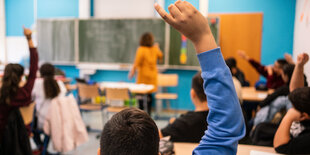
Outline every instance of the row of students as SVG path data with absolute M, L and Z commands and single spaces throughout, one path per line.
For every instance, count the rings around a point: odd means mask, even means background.
M 290 90 L 289 99 L 293 106 L 286 114 L 283 119 L 275 135 L 274 140 L 274 147 L 278 153 L 292 154 L 310 154 L 310 146 L 309 148 L 310 140 L 310 87 L 305 87 L 304 69 L 304 65 L 308 62 L 309 58 L 308 54 L 299 54 L 297 60 L 297 61 L 292 77 L 290 85 Z
M 36 122 L 34 122 L 36 130 L 43 130 L 43 126 L 50 104 L 51 100 L 60 95 L 65 96 L 66 92 L 65 85 L 60 81 L 56 81 L 54 78 L 55 74 L 55 70 L 54 66 L 48 63 L 41 65 L 40 72 L 41 78 L 36 79 L 38 67 L 38 54 L 36 49 L 33 44 L 31 35 L 32 33 L 30 29 L 24 28 L 24 34 L 28 43 L 30 54 L 30 71 L 24 86 L 20 87 L 23 79 L 24 69 L 20 64 L 8 64 L 5 68 L 0 91 L 0 154 L 17 154 L 21 153 L 26 154 L 32 154 L 29 141 L 28 135 L 30 135 L 31 130 L 26 130 L 25 126 L 20 114 L 19 109 L 21 107 L 28 106 L 31 102 L 36 102 Z M 34 131 L 34 140 L 39 148 L 42 150 L 43 144 L 39 134 Z
M 233 83 L 231 74 L 229 69 L 226 65 L 221 53 L 220 47 L 218 48 L 214 39 L 207 21 L 204 16 L 200 14 L 198 10 L 188 2 L 178 0 L 174 4 L 169 6 L 170 15 L 156 3 L 155 8 L 164 20 L 179 31 L 193 42 L 195 47 L 202 70 L 201 76 L 204 81 L 203 85 L 204 91 L 207 96 L 209 111 L 207 119 L 208 128 L 202 138 L 198 147 L 193 152 L 193 154 L 236 154 L 238 142 L 245 134 L 245 126 L 240 105 Z M 158 155 L 159 141 L 159 134 L 158 129 L 154 121 L 143 111 L 135 109 L 126 109 L 115 115 L 107 122 L 102 133 L 100 148 L 97 153 L 102 155 L 119 154 L 141 154 Z

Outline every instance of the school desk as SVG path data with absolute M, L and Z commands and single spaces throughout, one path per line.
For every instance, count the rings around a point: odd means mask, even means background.
M 65 85 L 67 90 L 70 92 L 77 89 L 77 85 L 75 84 L 67 84 Z
M 271 89 L 267 91 L 258 91 L 254 88 L 256 87 L 243 87 L 242 90 L 242 99 L 245 101 L 259 102 L 264 100 L 268 95 L 269 94 L 271 94 L 274 90 Z
M 107 88 L 125 88 L 129 89 L 130 93 L 137 94 L 141 94 L 143 95 L 143 99 L 144 111 L 147 111 L 147 95 L 150 91 L 154 89 L 154 86 L 152 85 L 140 84 L 124 82 L 104 82 L 100 83 L 100 85 L 101 90 L 103 90 Z
M 250 145 L 243 145 L 239 144 L 238 147 L 237 155 L 248 155 L 253 154 L 253 155 L 258 153 L 263 155 L 264 154 L 276 154 L 275 150 L 271 147 L 256 146 Z M 175 154 L 178 155 L 188 155 L 192 154 L 192 151 L 199 145 L 196 143 L 174 143 Z

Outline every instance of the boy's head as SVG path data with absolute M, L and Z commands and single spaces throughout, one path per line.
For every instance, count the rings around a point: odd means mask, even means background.
M 158 155 L 159 149 L 159 136 L 158 129 L 155 123 L 149 115 L 143 111 L 138 109 L 133 108 L 129 108 L 122 111 L 114 115 L 106 124 L 102 133 L 100 144 L 100 155 L 110 155 L 114 154 L 121 155 L 153 155 Z
M 304 115 L 306 119 L 310 119 L 310 87 L 302 87 L 304 88 L 299 88 L 290 93 L 289 98 L 291 102 L 293 105 L 293 107 Z
M 203 83 L 203 79 L 201 77 L 201 72 L 199 72 L 192 78 L 192 82 L 191 95 L 192 100 L 197 107 L 197 104 L 204 102 L 208 101 L 207 100 L 206 96 L 204 92 Z
M 293 74 L 295 66 L 296 65 L 291 64 L 287 64 L 283 66 L 283 70 L 281 75 L 284 82 L 289 85 L 291 80 L 291 78 Z
M 273 66 L 273 70 L 276 74 L 281 75 L 281 73 L 283 69 L 284 66 L 288 64 L 288 62 L 284 59 L 279 59 L 276 61 L 275 62 Z
M 236 74 L 237 70 L 237 63 L 235 59 L 236 58 L 234 58 L 230 57 L 232 58 L 227 58 L 225 61 L 227 65 L 230 69 L 232 74 Z

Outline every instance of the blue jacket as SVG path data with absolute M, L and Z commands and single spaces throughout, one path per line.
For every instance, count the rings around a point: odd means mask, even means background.
M 233 84 L 232 77 L 231 73 L 224 60 L 221 52 L 220 47 L 197 55 L 201 66 L 202 72 L 202 77 L 204 81 L 204 90 L 207 95 L 208 104 L 209 110 L 209 114 L 207 118 L 208 126 L 208 130 L 205 131 L 205 134 L 202 138 L 199 145 L 193 152 L 194 155 L 227 155 L 236 154 L 239 140 L 244 137 L 246 130 L 243 116 L 239 101 Z

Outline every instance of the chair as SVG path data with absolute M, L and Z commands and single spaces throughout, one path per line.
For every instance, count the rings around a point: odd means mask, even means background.
M 106 91 L 106 104 L 109 105 L 107 109 L 108 115 L 107 113 L 108 119 L 110 118 L 109 115 L 111 113 L 117 113 L 127 108 L 127 107 L 124 106 L 124 100 L 128 100 L 130 99 L 129 90 L 128 88 L 107 88 Z
M 169 101 L 176 100 L 178 97 L 179 96 L 175 93 L 168 93 L 167 89 L 171 87 L 175 87 L 178 86 L 178 75 L 176 74 L 158 74 L 158 82 L 157 80 L 158 91 L 155 96 L 156 102 L 156 114 L 158 115 L 159 111 L 160 113 L 162 109 L 162 102 L 163 100 L 167 100 L 168 104 L 169 109 Z M 176 106 L 178 106 L 177 103 Z
M 19 109 L 24 121 L 25 126 L 26 125 L 30 124 L 33 120 L 34 111 L 35 107 L 35 103 L 31 103 L 29 106 L 25 107 L 23 107 L 19 108 Z
M 107 106 L 102 105 L 104 104 L 102 103 L 98 104 L 94 103 L 92 103 L 91 99 L 96 97 L 100 96 L 99 91 L 99 86 L 97 85 L 90 85 L 79 83 L 77 85 L 79 100 L 79 106 L 81 113 L 83 112 L 87 112 L 100 111 L 101 113 L 101 117 L 103 125 L 104 123 L 104 119 L 102 110 Z M 86 101 L 83 101 L 84 100 Z

